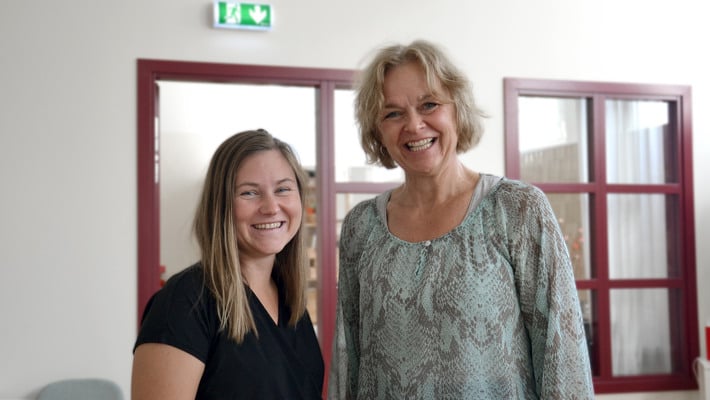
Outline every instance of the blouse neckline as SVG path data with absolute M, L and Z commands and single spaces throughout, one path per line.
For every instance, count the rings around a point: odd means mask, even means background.
M 391 232 L 387 223 L 387 204 L 394 189 L 387 190 L 375 198 L 375 203 L 378 215 L 388 236 L 400 242 L 415 245 L 423 245 L 428 246 L 434 241 L 439 240 L 449 235 L 463 225 L 470 216 L 476 209 L 483 200 L 500 181 L 502 181 L 503 177 L 484 173 L 479 173 L 480 177 L 475 187 L 465 215 L 461 222 L 449 231 L 438 237 L 428 240 L 416 242 L 409 242 L 398 237 Z

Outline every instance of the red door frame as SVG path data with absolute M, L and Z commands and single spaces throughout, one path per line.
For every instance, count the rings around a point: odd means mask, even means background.
M 155 123 L 158 110 L 157 80 L 230 83 L 273 84 L 314 87 L 319 92 L 316 121 L 317 149 L 316 175 L 318 191 L 318 210 L 317 243 L 319 282 L 318 329 L 320 342 L 326 364 L 329 368 L 335 320 L 335 307 L 337 295 L 336 280 L 336 231 L 328 228 L 336 226 L 335 213 L 334 140 L 334 89 L 351 87 L 356 72 L 349 70 L 325 69 L 268 66 L 138 59 L 137 64 L 137 171 L 138 193 L 138 297 L 137 312 L 139 326 L 142 314 L 148 300 L 160 287 L 160 184 L 157 172 L 160 161 L 159 144 Z

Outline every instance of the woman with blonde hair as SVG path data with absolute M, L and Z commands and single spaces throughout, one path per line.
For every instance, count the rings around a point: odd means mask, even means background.
M 318 342 L 306 306 L 307 264 L 301 227 L 307 178 L 290 146 L 262 129 L 235 134 L 220 145 L 211 159 L 194 221 L 194 232 L 201 251 L 201 260 L 170 278 L 148 303 L 135 346 L 132 379 L 132 399 L 199 399 L 274 398 L 321 399 L 324 366 Z
M 354 101 L 363 149 L 372 163 L 403 170 L 405 179 L 402 185 L 356 205 L 343 220 L 340 244 L 337 333 L 329 383 L 330 398 L 371 399 L 593 399 L 592 379 L 579 302 L 569 256 L 555 216 L 543 192 L 529 184 L 469 169 L 457 156 L 479 143 L 484 113 L 475 104 L 469 82 L 438 47 L 425 41 L 416 41 L 408 45 L 394 45 L 381 49 L 362 72 Z

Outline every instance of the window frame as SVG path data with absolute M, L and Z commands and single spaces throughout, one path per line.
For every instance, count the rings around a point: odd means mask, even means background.
M 505 166 L 506 176 L 520 180 L 520 163 L 518 113 L 518 97 L 523 96 L 537 96 L 561 98 L 587 98 L 589 180 L 581 183 L 556 183 L 530 182 L 547 193 L 585 194 L 589 196 L 591 231 L 591 277 L 576 280 L 578 290 L 591 290 L 595 295 L 594 321 L 597 325 L 596 330 L 597 347 L 591 356 L 597 362 L 593 378 L 596 393 L 610 393 L 698 389 L 694 378 L 692 365 L 699 352 L 693 194 L 691 96 L 691 87 L 682 85 L 594 82 L 516 78 L 504 78 L 504 96 Z M 606 196 L 614 193 L 625 194 L 645 194 L 654 193 L 677 195 L 679 204 L 679 247 L 680 270 L 678 276 L 659 279 L 610 279 L 608 273 Z M 605 103 L 607 99 L 652 100 L 667 101 L 670 105 L 670 118 L 677 134 L 675 161 L 678 173 L 677 182 L 658 184 L 610 184 L 606 182 L 605 157 Z M 670 327 L 678 332 L 678 348 L 672 347 L 672 362 L 678 363 L 678 372 L 671 374 L 612 376 L 612 361 L 610 303 L 610 290 L 621 288 L 656 288 L 679 289 L 681 315 L 670 314 Z

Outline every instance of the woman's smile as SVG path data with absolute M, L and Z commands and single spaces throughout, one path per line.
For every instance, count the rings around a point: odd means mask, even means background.
M 285 223 L 282 221 L 278 222 L 266 223 L 257 224 L 253 225 L 254 228 L 258 230 L 273 230 L 281 227 Z
M 406 145 L 409 150 L 415 152 L 417 152 L 425 150 L 429 148 L 433 145 L 436 140 L 436 138 L 425 138 L 427 139 L 423 139 L 407 143 Z

